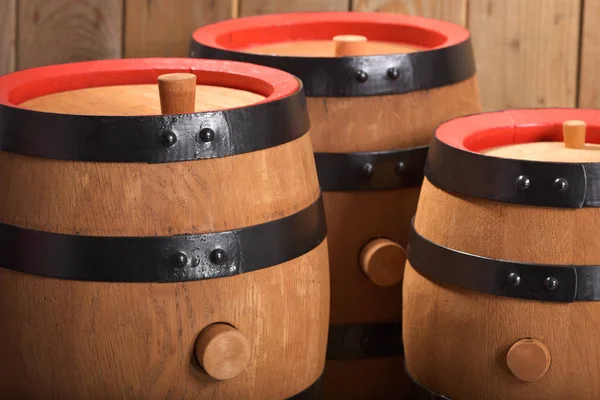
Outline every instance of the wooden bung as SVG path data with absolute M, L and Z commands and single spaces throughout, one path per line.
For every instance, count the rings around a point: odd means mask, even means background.
M 571 120 L 563 122 L 563 133 L 564 143 L 566 148 L 578 149 L 582 149 L 585 145 L 586 135 L 586 122 L 579 120 Z
M 359 256 L 360 266 L 365 275 L 374 283 L 379 286 L 386 287 L 393 286 L 402 281 L 406 259 L 405 251 L 403 247 L 391 240 L 384 238 L 379 238 L 370 241 L 362 249 Z
M 195 96 L 197 78 L 196 75 L 189 73 L 171 73 L 158 76 L 158 82 L 161 110 L 163 114 L 182 114 L 195 112 Z
M 339 35 L 332 38 L 335 44 L 335 57 L 358 56 L 366 54 L 367 52 L 366 45 L 367 47 L 367 38 L 363 36 L 357 35 Z
M 232 379 L 241 373 L 247 365 L 250 359 L 250 342 L 239 330 L 227 324 L 221 323 L 216 323 L 207 327 L 199 334 L 195 343 L 195 354 L 197 360 L 207 374 L 216 379 L 221 380 Z
M 526 382 L 533 382 L 538 380 L 544 376 L 550 367 L 551 361 L 551 356 L 546 346 L 541 342 L 535 339 L 521 339 L 512 345 L 507 354 L 506 361 L 508 367 L 515 377 L 520 380 Z

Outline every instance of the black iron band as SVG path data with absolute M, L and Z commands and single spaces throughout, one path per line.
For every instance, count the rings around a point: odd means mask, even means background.
M 423 170 L 427 154 L 427 145 L 416 148 L 386 151 L 343 153 L 315 153 L 315 159 L 321 188 L 325 191 L 357 191 L 388 190 L 419 186 L 423 179 Z
M 271 148 L 298 139 L 310 129 L 304 93 L 300 90 L 290 96 L 279 100 L 247 107 L 219 111 L 188 114 L 153 116 L 94 116 L 46 113 L 0 105 L 0 150 L 25 155 L 53 159 L 98 162 L 133 162 L 162 163 L 223 157 Z
M 345 57 L 297 57 L 254 54 L 215 48 L 204 45 L 192 39 L 190 47 L 190 57 L 195 58 L 206 58 L 247 62 L 272 67 L 292 73 L 303 81 L 307 96 L 316 97 L 342 97 L 399 94 L 451 85 L 466 80 L 475 74 L 475 62 L 470 39 L 449 47 L 405 54 L 378 55 Z
M 454 148 L 435 138 L 430 147 L 425 168 L 425 175 L 432 184 L 445 191 L 503 202 L 523 205 L 565 208 L 600 207 L 600 163 L 573 163 L 543 162 L 497 158 Z
M 408 260 L 416 271 L 426 278 L 437 283 L 450 285 L 482 293 L 514 298 L 552 302 L 600 301 L 600 266 L 550 265 L 532 264 L 493 259 L 470 254 L 451 249 L 432 242 L 420 235 L 412 226 L 407 253 Z
M 441 395 L 426 388 L 417 382 L 407 371 L 407 374 L 409 378 L 409 399 L 414 400 L 452 400 L 451 398 Z M 405 367 L 406 370 L 406 364 Z
M 403 354 L 402 333 L 402 325 L 401 321 L 394 321 L 394 322 L 363 324 L 341 325 L 330 325 L 326 358 L 328 360 L 355 360 L 394 356 Z
M 292 397 L 287 400 L 320 400 L 323 398 L 322 389 L 322 374 L 313 384 L 303 391 Z
M 0 266 L 21 272 L 69 280 L 113 282 L 180 282 L 232 276 L 278 265 L 307 253 L 316 247 L 326 238 L 326 226 L 322 198 L 320 197 L 315 203 L 298 213 L 263 224 L 223 232 L 163 237 L 101 237 L 58 234 L 20 228 L 0 223 Z

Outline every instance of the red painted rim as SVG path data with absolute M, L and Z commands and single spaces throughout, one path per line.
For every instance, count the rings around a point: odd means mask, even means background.
M 470 35 L 467 29 L 449 22 L 421 17 L 386 13 L 356 12 L 328 12 L 326 13 L 301 13 L 275 14 L 229 20 L 209 25 L 196 30 L 193 34 L 193 39 L 201 44 L 215 48 L 241 51 L 253 46 L 298 40 L 327 40 L 336 35 L 345 34 L 365 35 L 370 40 L 390 41 L 416 45 L 429 49 L 443 48 L 458 44 L 468 39 Z
M 476 114 L 454 119 L 441 124 L 436 131 L 436 138 L 442 142 L 455 148 L 471 152 L 478 152 L 497 147 L 516 144 L 557 141 L 563 141 L 562 125 L 565 120 L 582 120 L 587 123 L 586 142 L 600 144 L 600 110 L 563 108 L 548 108 L 546 109 L 522 109 Z
M 167 73 L 180 72 L 194 73 L 198 78 L 198 84 L 227 87 L 249 91 L 265 96 L 264 100 L 251 104 L 253 105 L 275 101 L 295 93 L 301 88 L 299 80 L 291 74 L 272 68 L 239 62 L 180 58 L 145 58 L 143 59 L 125 59 L 82 62 L 49 66 L 29 69 L 5 75 L 0 77 L 0 104 L 16 108 L 22 102 L 45 95 L 61 92 L 86 88 L 107 86 L 156 83 L 159 75 Z

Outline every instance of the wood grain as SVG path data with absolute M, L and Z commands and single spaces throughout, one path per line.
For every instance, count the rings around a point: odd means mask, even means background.
M 313 122 L 311 132 L 315 151 L 334 152 L 350 152 L 384 150 L 415 147 L 429 143 L 437 126 L 443 121 L 462 115 L 479 112 L 480 104 L 477 76 L 459 83 L 429 90 L 412 92 L 404 95 L 391 95 L 343 98 L 344 97 L 307 97 L 309 113 Z
M 161 111 L 158 84 L 141 84 L 139 85 L 121 85 L 81 89 L 56 93 L 31 99 L 19 104 L 20 107 L 39 111 L 67 114 L 92 115 L 118 115 L 123 116 L 160 115 Z M 249 105 L 264 100 L 264 96 L 244 90 L 216 86 L 196 85 L 195 108 L 197 112 L 218 110 Z
M 490 110 L 525 107 L 572 107 L 576 105 L 576 89 L 577 83 L 580 0 L 479 0 L 470 2 L 468 27 L 471 31 L 481 85 L 484 110 Z
M 536 143 L 527 143 L 505 146 L 496 147 L 488 150 L 481 151 L 480 153 L 497 157 L 514 159 L 555 162 L 572 162 L 576 163 L 589 162 L 600 162 L 600 145 L 587 143 L 582 149 L 566 148 L 564 142 L 538 142 Z
M 108 58 L 120 58 L 122 54 L 122 34 L 123 0 L 81 0 L 77 1 L 67 0 L 20 0 L 18 10 L 18 68 L 21 69 L 43 65 Z
M 164 164 L 76 162 L 36 158 L 0 151 L 0 221 L 22 227 L 52 232 L 87 235 L 114 236 L 140 235 L 145 236 L 203 233 L 233 229 L 274 220 L 301 210 L 313 203 L 319 196 L 319 189 L 309 135 L 304 135 L 300 139 L 270 149 L 228 157 Z
M 278 266 L 232 277 L 184 283 L 140 284 L 85 282 L 59 280 L 18 273 L 0 267 L 0 319 L 11 329 L 0 329 L 0 394 L 7 399 L 88 399 L 92 400 L 115 399 L 216 399 L 286 399 L 310 386 L 322 373 L 325 357 L 329 311 L 329 284 L 327 262 L 327 246 L 325 241 L 311 252 Z M 207 326 L 219 321 L 233 325 L 249 339 L 251 359 L 242 373 L 231 380 L 217 381 L 203 372 L 194 357 L 194 344 L 198 334 Z
M 421 16 L 444 20 L 456 23 L 466 27 L 467 19 L 467 8 L 468 0 L 353 0 L 353 11 L 372 11 L 398 13 Z
M 274 13 L 301 12 L 316 11 L 348 11 L 349 7 L 349 0 L 304 0 L 300 1 L 294 0 L 280 0 L 276 1 L 270 0 L 241 0 L 240 9 L 240 16 L 249 16 Z
M 329 231 L 331 282 L 331 324 L 374 323 L 400 319 L 402 315 L 402 284 L 397 284 L 391 287 L 379 287 L 363 273 L 359 264 L 359 255 L 365 244 L 376 238 L 387 238 L 404 247 L 407 242 L 411 219 L 414 214 L 419 194 L 419 187 L 398 190 L 354 192 L 323 192 Z M 437 125 L 446 119 L 480 111 L 476 77 L 457 84 L 439 88 L 399 95 L 339 98 L 307 98 L 312 124 L 313 145 L 316 151 L 333 152 L 354 152 L 407 148 L 428 144 Z M 394 380 L 389 379 L 389 363 L 374 360 L 350 361 L 336 361 L 325 382 L 325 392 L 332 393 L 338 390 L 354 394 L 345 398 L 364 399 L 377 398 L 395 398 L 401 395 L 403 377 L 401 358 L 394 358 L 398 364 L 394 371 L 398 371 Z M 379 397 L 374 394 L 386 394 Z
M 596 0 L 587 0 L 582 3 L 585 5 L 581 41 L 581 55 L 579 89 L 579 102 L 578 106 L 584 108 L 600 108 L 600 74 L 597 73 L 600 69 L 600 36 L 597 25 L 598 16 L 600 15 L 600 1 Z
M 125 57 L 186 57 L 189 53 L 189 43 L 193 31 L 203 25 L 231 18 L 232 9 L 230 0 L 207 1 L 203 0 L 126 0 L 125 27 Z
M 575 399 L 590 400 L 600 398 L 600 386 L 596 384 L 600 371 L 600 352 L 596 333 L 600 327 L 600 304 L 593 302 L 560 303 L 525 300 L 489 295 L 437 284 L 422 277 L 407 263 L 404 280 L 403 340 L 409 372 L 421 383 L 431 389 L 452 398 L 497 400 L 504 399 Z M 466 196 L 453 195 L 438 189 L 425 180 L 423 185 L 415 222 L 418 232 L 433 242 L 461 251 L 496 259 L 513 260 L 530 263 L 568 265 L 600 265 L 600 252 L 597 247 L 599 208 L 563 209 L 514 205 Z M 523 338 L 535 339 L 543 343 L 551 355 L 552 363 L 544 377 L 534 382 L 524 383 L 513 376 L 506 364 L 507 352 L 514 343 Z
M 0 75 L 14 71 L 16 67 L 16 21 L 17 17 L 16 8 L 16 0 L 4 0 L 0 2 Z
M 331 40 L 299 40 L 295 41 L 277 43 L 254 46 L 244 49 L 244 51 L 249 53 L 266 54 L 285 56 L 312 57 L 336 57 L 335 41 Z M 410 53 L 425 49 L 421 47 L 402 43 L 370 40 L 364 44 L 362 55 L 394 54 L 403 53 Z

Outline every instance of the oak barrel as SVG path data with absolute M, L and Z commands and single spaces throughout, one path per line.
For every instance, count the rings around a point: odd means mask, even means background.
M 235 62 L 185 59 L 128 59 L 67 64 L 20 71 L 0 78 L 0 362 L 0 397 L 26 399 L 260 399 L 316 399 L 325 360 L 329 313 L 329 278 L 325 218 L 309 134 L 309 125 L 302 85 L 298 79 L 283 71 Z M 191 79 L 191 112 L 162 114 L 157 79 L 167 86 L 174 73 Z
M 405 389 L 406 383 L 398 378 L 403 370 L 401 335 L 401 286 L 410 221 L 415 211 L 427 148 L 436 126 L 444 120 L 480 111 L 480 104 L 469 32 L 462 27 L 447 22 L 396 14 L 333 12 L 329 13 L 300 13 L 251 17 L 204 26 L 193 34 L 190 56 L 246 61 L 278 68 L 292 73 L 304 81 L 312 126 L 311 133 L 326 210 L 329 232 L 332 301 L 331 321 L 324 389 L 330 398 L 397 398 Z
M 579 109 L 531 109 L 493 112 L 458 118 L 440 125 L 429 152 L 423 185 L 408 249 L 408 260 L 405 271 L 403 332 L 407 369 L 413 381 L 414 399 L 521 399 L 525 400 L 558 399 L 600 399 L 600 341 L 596 332 L 600 322 L 600 248 L 598 244 L 600 199 L 600 111 Z

